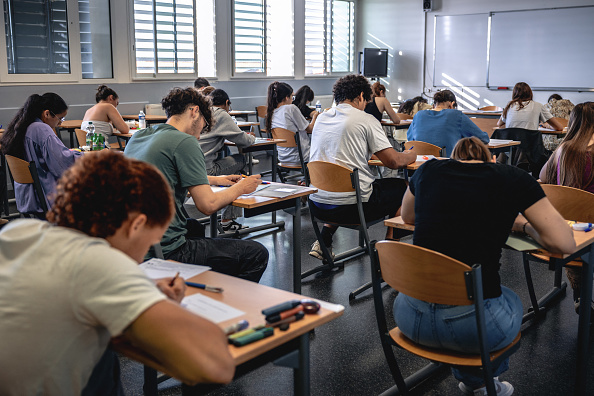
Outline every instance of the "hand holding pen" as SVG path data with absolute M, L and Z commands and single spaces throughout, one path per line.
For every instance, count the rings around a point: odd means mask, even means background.
M 165 278 L 156 280 L 156 285 L 160 290 L 164 294 L 169 298 L 180 303 L 183 298 L 185 294 L 186 286 L 183 278 L 179 277 L 179 272 L 177 272 L 175 276 L 171 278 Z

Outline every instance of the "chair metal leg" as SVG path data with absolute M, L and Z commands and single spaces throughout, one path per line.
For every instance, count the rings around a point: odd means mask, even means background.
M 538 317 L 542 313 L 544 313 L 544 309 L 539 308 L 538 300 L 537 300 L 531 275 L 529 259 L 527 254 L 523 252 L 523 263 L 526 280 L 533 311 L 535 316 Z

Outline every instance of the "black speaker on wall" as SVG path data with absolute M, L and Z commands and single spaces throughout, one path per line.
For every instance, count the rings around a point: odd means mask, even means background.
M 423 0 L 423 11 L 426 12 L 432 11 L 432 0 Z

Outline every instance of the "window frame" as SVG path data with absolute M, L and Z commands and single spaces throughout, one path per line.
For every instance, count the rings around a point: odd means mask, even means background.
M 134 0 L 128 0 L 129 17 L 128 20 L 129 36 L 130 42 L 129 61 L 130 81 L 182 81 L 193 80 L 200 76 L 216 82 L 217 76 L 198 75 L 198 58 L 199 56 L 197 46 L 198 39 L 197 34 L 196 18 L 197 6 L 196 1 L 193 2 L 194 12 L 194 22 L 193 26 L 194 44 L 194 73 L 138 73 L 136 69 L 136 44 L 135 31 L 134 8 Z M 216 0 L 213 0 L 213 15 L 215 47 L 216 49 L 216 32 L 217 26 L 216 22 L 217 8 Z M 217 70 L 216 66 L 218 62 L 216 58 L 216 50 L 215 53 L 215 74 Z M 155 67 L 157 64 L 157 59 L 155 59 Z M 152 0 L 153 3 L 159 0 Z
M 80 32 L 78 0 L 66 0 L 67 13 L 68 19 L 68 45 L 69 51 L 70 73 L 58 74 L 9 74 L 8 69 L 7 60 L 0 61 L 0 84 L 24 83 L 39 84 L 71 83 L 92 84 L 99 80 L 109 82 L 115 80 L 114 39 L 113 31 L 111 32 L 112 78 L 83 78 L 82 71 L 82 65 Z M 0 54 L 6 55 L 7 46 L 6 43 L 6 35 L 3 31 L 2 37 L 0 37 Z M 110 0 L 110 24 L 113 28 L 113 8 Z M 4 9 L 0 14 L 0 24 L 4 28 Z

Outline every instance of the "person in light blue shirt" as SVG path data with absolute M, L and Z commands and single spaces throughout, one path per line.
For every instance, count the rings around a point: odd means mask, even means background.
M 64 171 L 69 168 L 82 153 L 69 150 L 55 133 L 55 129 L 66 115 L 68 107 L 64 100 L 58 95 L 54 93 L 46 93 L 42 95 L 35 94 L 31 95 L 10 123 L 0 142 L 2 146 L 3 153 L 28 161 L 34 161 L 45 196 L 47 206 L 51 207 L 48 197 L 54 192 L 56 183 Z M 15 183 L 15 194 L 17 209 L 22 213 L 29 213 L 41 218 L 46 216 L 36 195 L 32 184 L 23 184 Z
M 407 133 L 407 140 L 412 141 L 421 141 L 433 144 L 440 147 L 444 147 L 445 149 L 442 155 L 446 157 L 450 156 L 456 143 L 462 138 L 475 136 L 485 143 L 489 143 L 489 136 L 476 125 L 464 114 L 460 111 L 456 110 L 457 104 L 456 98 L 453 92 L 449 90 L 443 90 L 437 92 L 434 96 L 434 108 L 431 110 L 426 110 L 420 111 L 415 115 Z

